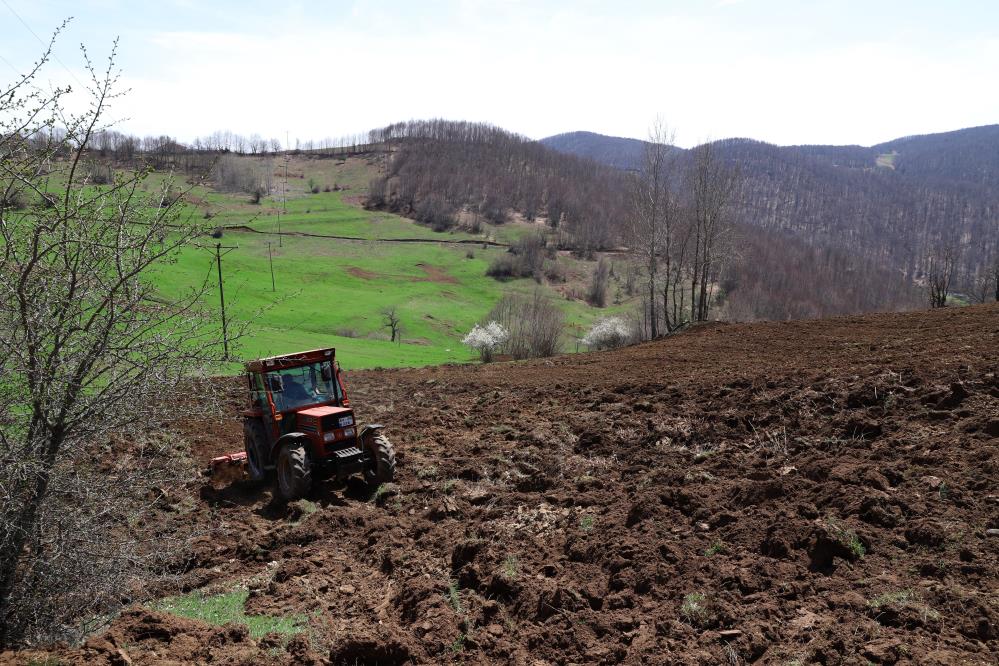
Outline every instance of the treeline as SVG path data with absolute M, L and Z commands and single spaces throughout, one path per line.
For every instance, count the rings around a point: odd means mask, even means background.
M 96 131 L 88 142 L 88 155 L 129 167 L 140 162 L 156 167 L 175 166 L 195 173 L 207 158 L 225 154 L 241 156 L 264 156 L 284 153 L 294 155 L 306 154 L 321 157 L 338 157 L 347 156 L 368 150 L 368 133 L 355 134 L 332 138 L 302 141 L 295 139 L 294 145 L 285 146 L 278 138 L 265 138 L 258 134 L 244 135 L 227 130 L 220 130 L 186 143 L 168 135 L 137 136 L 110 129 Z M 67 140 L 65 129 L 54 125 L 43 133 L 38 133 L 26 139 L 31 148 L 38 150 L 49 150 L 56 147 L 55 157 L 68 154 L 66 147 L 74 143 Z
M 450 228 L 463 219 L 502 224 L 515 212 L 529 221 L 543 222 L 565 239 L 566 245 L 583 254 L 612 246 L 618 240 L 616 231 L 628 207 L 624 174 L 592 161 L 558 153 L 528 139 L 490 125 L 446 120 L 428 120 L 397 123 L 369 132 L 370 143 L 392 145 L 385 174 L 371 182 L 368 206 L 388 209 L 419 220 L 439 230 Z

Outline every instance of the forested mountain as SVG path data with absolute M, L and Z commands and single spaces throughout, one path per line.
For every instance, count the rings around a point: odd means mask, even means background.
M 591 132 L 578 131 L 556 135 L 542 139 L 540 143 L 557 151 L 588 158 L 619 169 L 632 170 L 639 169 L 642 161 L 644 142 L 636 139 L 607 136 Z
M 735 217 L 743 224 L 791 234 L 813 246 L 837 249 L 902 275 L 909 283 L 921 281 L 935 253 L 946 251 L 958 257 L 955 280 L 960 286 L 993 268 L 999 249 L 999 124 L 937 134 L 904 137 L 873 146 L 779 146 L 746 139 L 732 139 L 714 142 L 719 154 L 741 174 L 742 186 Z M 607 164 L 641 168 L 641 150 L 636 153 L 635 140 L 578 133 L 545 138 L 540 143 L 573 154 L 596 156 Z

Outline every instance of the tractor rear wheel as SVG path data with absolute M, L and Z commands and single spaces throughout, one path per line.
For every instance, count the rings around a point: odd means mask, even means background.
M 365 481 L 370 485 L 393 482 L 396 463 L 394 449 L 392 445 L 386 437 L 379 432 L 366 438 L 365 445 L 373 459 L 372 464 L 364 470 Z
M 300 440 L 286 443 L 280 449 L 277 460 L 277 490 L 281 498 L 287 501 L 297 500 L 307 494 L 312 485 L 311 462 L 306 443 Z
M 262 423 L 256 420 L 245 420 L 244 425 L 244 447 L 247 457 L 247 463 L 250 481 L 260 481 L 265 479 L 267 474 L 265 466 L 266 462 L 263 457 L 266 445 L 266 439 Z

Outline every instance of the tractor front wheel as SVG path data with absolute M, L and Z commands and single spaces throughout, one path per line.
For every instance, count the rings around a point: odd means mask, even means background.
M 371 465 L 363 471 L 365 480 L 370 486 L 393 481 L 396 463 L 394 449 L 392 445 L 386 437 L 380 433 L 376 433 L 365 438 L 365 445 L 373 459 Z
M 311 462 L 306 444 L 302 441 L 292 441 L 283 445 L 278 453 L 277 464 L 277 488 L 279 496 L 284 500 L 289 501 L 296 500 L 307 494 L 312 485 Z

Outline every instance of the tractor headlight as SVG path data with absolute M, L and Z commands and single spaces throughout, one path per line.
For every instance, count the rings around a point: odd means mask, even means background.
M 354 434 L 354 429 L 352 428 L 347 428 L 343 430 L 343 437 L 352 437 Z
M 353 425 L 354 421 L 353 416 L 346 416 L 339 419 L 338 423 L 339 427 L 344 427 Z
M 323 438 L 324 442 L 330 442 L 334 440 L 335 433 L 333 432 L 328 432 L 324 434 Z

